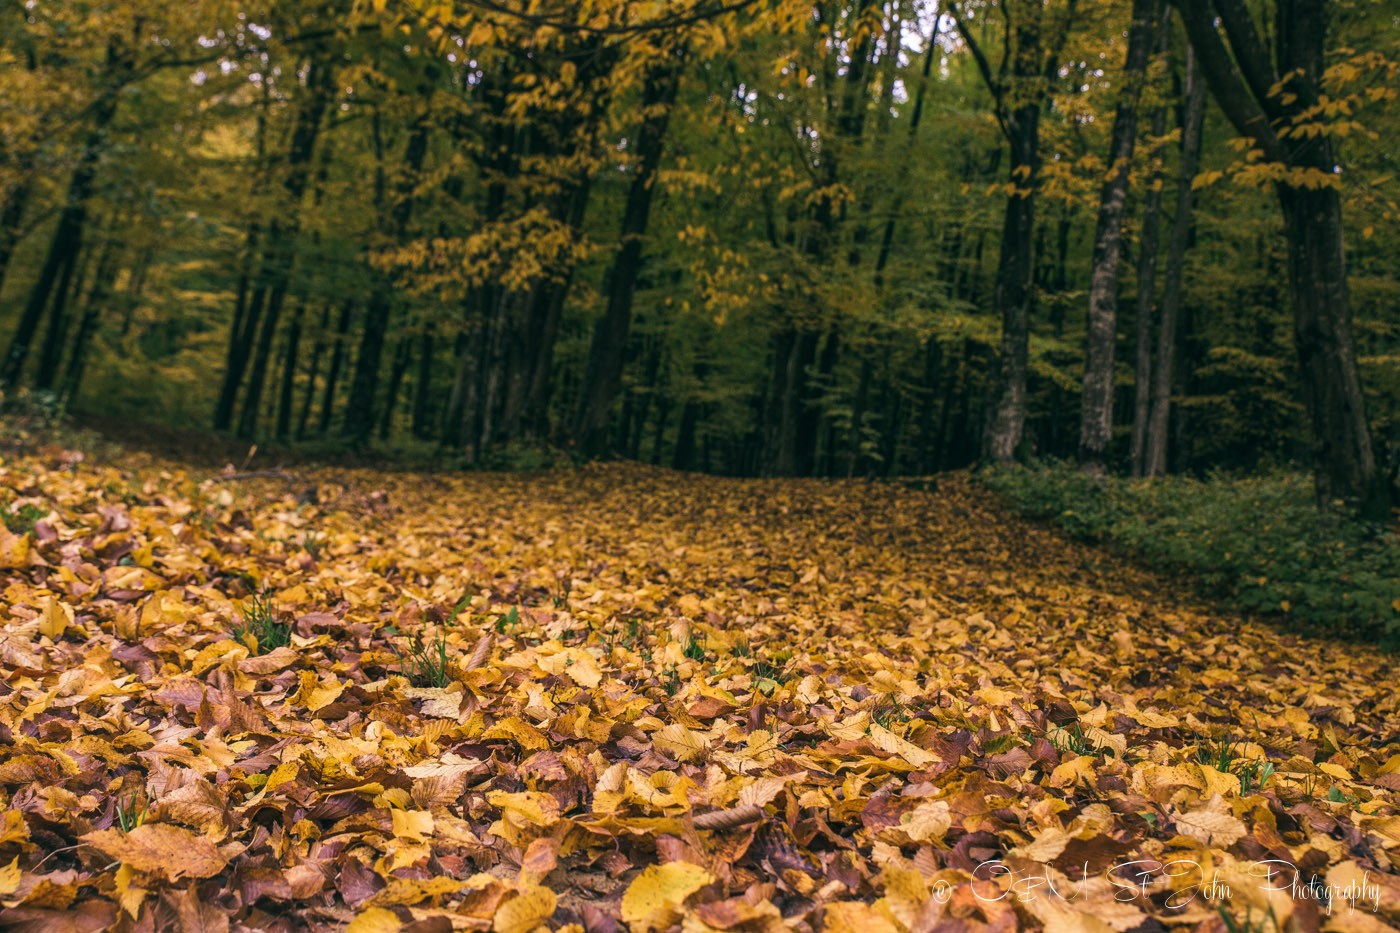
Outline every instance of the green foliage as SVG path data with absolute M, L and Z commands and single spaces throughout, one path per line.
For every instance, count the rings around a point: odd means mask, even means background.
M 443 688 L 452 682 L 452 663 L 448 655 L 446 636 L 440 633 L 435 640 L 426 640 L 420 632 L 412 636 L 407 654 L 400 653 L 401 672 L 413 686 L 423 688 Z
M 289 646 L 292 628 L 290 623 L 280 621 L 269 598 L 261 595 L 252 598 L 242 611 L 243 621 L 232 629 L 233 639 L 245 645 L 255 654 L 265 654 L 277 648 Z
M 16 508 L 7 509 L 0 513 L 0 517 L 10 532 L 17 534 L 23 534 L 32 532 L 37 522 L 47 516 L 47 511 L 30 503 L 22 503 Z
M 1197 761 L 1223 773 L 1236 775 L 1240 781 L 1242 795 L 1247 796 L 1260 791 L 1277 769 L 1271 762 L 1245 755 L 1243 743 L 1223 737 L 1200 746 L 1197 751 Z
M 1037 466 L 1001 468 L 983 473 L 983 481 L 1027 517 L 1049 521 L 1079 540 L 1113 545 L 1156 571 L 1185 574 L 1198 582 L 1206 595 L 1218 598 L 1249 614 L 1272 619 L 1307 633 L 1377 641 L 1389 649 L 1400 647 L 1400 539 L 1392 530 L 1317 509 L 1309 477 L 1283 472 L 1248 479 L 1216 475 L 1205 480 L 1177 477 L 1151 481 L 1093 477 L 1067 465 L 1043 464 Z
M 145 822 L 149 812 L 149 804 L 134 797 L 117 802 L 115 813 L 118 826 L 123 833 L 128 833 L 140 826 Z

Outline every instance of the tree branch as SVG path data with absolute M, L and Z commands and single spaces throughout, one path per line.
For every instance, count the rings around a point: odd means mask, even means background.
M 1001 82 L 994 77 L 989 61 L 980 46 L 976 41 L 956 6 L 950 6 L 949 13 L 953 18 L 960 35 L 972 54 L 982 77 L 993 99 L 993 111 L 1003 134 L 1010 138 L 1009 128 L 1005 118 L 1004 88 Z
M 1240 0 L 1215 0 L 1215 7 L 1244 78 L 1262 108 L 1271 119 L 1278 120 L 1284 116 L 1278 100 L 1269 92 L 1279 80 L 1267 48 L 1262 42 L 1249 12 Z
M 1272 128 L 1265 113 L 1246 85 L 1214 25 L 1215 13 L 1209 0 L 1172 0 L 1178 11 L 1207 82 L 1222 110 L 1239 133 L 1254 140 L 1272 161 L 1288 162 L 1287 151 Z

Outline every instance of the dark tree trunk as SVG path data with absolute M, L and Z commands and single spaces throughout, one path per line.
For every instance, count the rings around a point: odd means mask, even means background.
M 94 276 L 93 285 L 86 298 L 61 383 L 60 396 L 67 403 L 76 397 L 86 365 L 88 352 L 106 303 L 110 296 L 119 271 L 119 250 L 110 244 L 105 249 Z M 132 289 L 139 288 L 139 279 L 132 282 Z
M 576 445 L 585 455 L 596 456 L 606 452 L 608 420 L 621 385 L 623 358 L 629 332 L 636 285 L 642 268 L 644 240 L 655 192 L 655 183 L 663 152 L 666 133 L 682 70 L 680 57 L 671 56 L 646 77 L 642 102 L 643 119 L 637 136 L 637 159 L 623 214 L 620 245 L 608 276 L 608 305 L 593 334 L 574 433 Z
M 1130 451 L 1131 475 L 1139 477 L 1146 475 L 1146 441 L 1151 402 L 1151 390 L 1153 375 L 1153 350 L 1156 272 L 1160 242 L 1162 186 L 1163 176 L 1159 162 L 1149 185 L 1144 205 L 1137 268 L 1137 295 L 1135 329 L 1134 406 Z M 1152 132 L 1154 139 L 1164 135 L 1166 124 L 1166 107 L 1157 107 L 1153 115 Z
M 295 437 L 299 442 L 305 438 L 310 418 L 321 361 L 325 351 L 326 340 L 330 322 L 330 305 L 324 305 L 322 309 L 308 365 L 308 371 L 296 424 Z
M 1122 232 L 1130 173 L 1137 135 L 1138 103 L 1153 42 L 1154 32 L 1164 0 L 1133 0 L 1131 24 L 1123 76 L 1126 86 L 1116 108 L 1112 130 L 1108 163 L 1111 171 L 1101 191 L 1089 292 L 1087 347 L 1082 393 L 1078 455 L 1081 464 L 1091 472 L 1103 473 L 1112 437 L 1119 261 L 1122 254 Z
M 275 436 L 280 439 L 288 437 L 291 431 L 292 415 L 294 403 L 295 378 L 306 303 L 302 301 L 297 304 L 290 321 L 286 337 L 275 430 Z M 314 382 L 314 372 L 311 377 Z
M 317 430 L 319 435 L 324 435 L 328 432 L 333 414 L 337 385 L 344 366 L 349 338 L 351 320 L 355 306 L 355 299 L 347 299 L 342 307 L 333 341 L 332 354 L 322 398 Z
M 419 338 L 418 363 L 415 382 L 411 423 L 411 431 L 414 437 L 421 440 L 429 438 L 431 431 L 432 374 L 438 336 L 430 326 Z
M 1022 7 L 1015 21 L 1004 15 L 1004 57 L 997 75 L 964 18 L 955 14 L 958 31 L 972 53 L 980 73 L 993 97 L 995 115 L 1009 146 L 1011 158 L 1009 181 L 1011 192 L 1007 202 L 992 302 L 1001 322 L 1000 346 L 992 371 L 990 404 L 986 408 L 982 456 L 996 463 L 1013 460 L 1021 446 L 1026 416 L 1031 287 L 1034 265 L 1035 199 L 1040 177 L 1039 124 L 1052 85 L 1058 75 L 1058 59 L 1076 10 L 1075 0 L 1067 0 L 1060 23 L 1053 30 L 1040 3 Z
M 348 400 L 344 425 L 344 435 L 356 443 L 363 443 L 375 428 L 375 398 L 378 388 L 384 345 L 393 304 L 392 298 L 393 282 L 391 277 L 376 272 L 376 281 L 368 304 Z M 395 243 L 401 241 L 407 231 L 413 208 L 412 192 L 425 160 L 429 141 L 430 122 L 426 113 L 419 116 L 407 141 L 403 161 L 404 170 L 397 187 L 395 203 L 391 207 L 385 203 L 387 188 L 380 138 L 380 116 L 376 112 L 373 123 L 376 151 L 379 155 L 376 171 L 376 198 L 381 230 Z
M 983 441 L 984 457 L 995 462 L 1010 462 L 1018 454 L 1024 429 L 1028 372 L 1030 280 L 1033 268 L 1034 194 L 1038 165 L 1038 126 L 1041 105 L 1020 108 L 1012 114 L 1010 124 L 1012 158 L 1011 177 L 1015 190 L 1008 199 L 1005 210 L 993 300 L 1001 322 L 1001 337 L 992 375 L 993 397 Z
M 1368 515 L 1387 518 L 1395 495 L 1388 479 L 1377 469 L 1355 355 L 1350 315 L 1335 154 L 1329 133 L 1280 132 L 1298 122 L 1314 121 L 1321 97 L 1328 20 L 1332 5 L 1323 0 L 1281 0 L 1277 5 L 1272 59 L 1244 0 L 1175 0 L 1201 68 L 1221 108 L 1239 133 L 1251 139 L 1267 161 L 1287 167 L 1276 186 L 1288 242 L 1288 266 L 1293 305 L 1295 350 L 1313 434 L 1316 488 L 1320 504 L 1341 500 L 1357 505 Z
M 1155 363 L 1152 375 L 1151 409 L 1146 432 L 1143 475 L 1159 477 L 1166 474 L 1171 404 L 1178 323 L 1181 310 L 1184 265 L 1191 234 L 1194 194 L 1193 187 L 1201 149 L 1206 87 L 1198 67 L 1194 50 L 1188 47 L 1186 59 L 1180 161 L 1175 198 L 1175 210 L 1168 248 Z
M 225 431 L 232 427 L 238 393 L 252 348 L 256 315 L 260 314 L 266 295 L 262 283 L 256 280 L 264 230 L 261 221 L 255 218 L 248 224 L 235 293 L 234 312 L 231 320 L 223 373 L 215 407 L 213 426 L 216 431 Z M 263 81 L 261 107 L 256 123 L 255 148 L 260 172 L 252 189 L 256 196 L 267 185 L 267 131 L 271 96 L 270 81 Z
M 32 189 L 32 185 L 28 177 L 24 177 L 7 191 L 3 202 L 0 206 L 0 289 L 3 286 L 11 257 L 21 237 L 23 217 Z M 28 166 L 21 166 L 21 171 L 28 172 Z
M 394 358 L 390 370 L 390 376 L 386 388 L 386 396 L 379 422 L 378 433 L 380 440 L 387 440 L 391 432 L 393 415 L 397 407 L 400 389 L 411 360 L 412 342 L 407 339 L 400 339 L 397 344 Z
M 273 221 L 269 228 L 259 285 L 244 323 L 244 334 L 250 341 L 255 338 L 247 389 L 238 425 L 238 435 L 249 438 L 255 432 L 272 349 L 282 309 L 290 288 L 292 271 L 296 256 L 302 200 L 310 178 L 310 165 L 324 116 L 332 94 L 333 69 L 324 63 L 313 61 L 307 75 L 306 91 L 296 114 L 287 160 L 288 170 L 283 186 L 286 193 L 287 216 Z M 234 366 L 225 379 L 235 392 L 242 379 L 241 369 L 248 364 L 247 347 L 239 347 Z
M 17 385 L 46 308 L 55 295 L 66 292 L 79 254 L 82 250 L 89 200 L 92 196 L 99 164 L 104 148 L 106 131 L 115 116 L 117 105 L 116 87 L 121 84 L 121 76 L 130 66 L 115 41 L 109 46 L 107 72 L 115 87 L 100 97 L 92 112 L 92 126 L 85 139 L 81 155 L 70 181 L 69 188 L 46 254 L 0 368 L 0 391 Z

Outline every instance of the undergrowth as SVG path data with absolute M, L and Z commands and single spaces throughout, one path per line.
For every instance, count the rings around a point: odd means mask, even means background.
M 1268 618 L 1302 633 L 1376 642 L 1388 650 L 1400 650 L 1400 539 L 1393 529 L 1315 508 L 1311 479 L 1299 473 L 1278 473 L 1245 479 L 1216 475 L 1205 480 L 1183 477 L 1148 480 L 1093 477 L 1067 464 L 996 468 L 982 474 L 982 481 L 1026 517 L 1051 522 L 1078 540 L 1113 546 L 1154 570 L 1189 575 L 1205 593 L 1251 615 Z

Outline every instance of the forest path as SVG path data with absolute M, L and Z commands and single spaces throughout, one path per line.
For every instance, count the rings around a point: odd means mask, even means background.
M 1400 844 L 1400 702 L 1387 665 L 1355 647 L 1302 640 L 1192 606 L 1161 580 L 1011 517 L 963 474 L 941 476 L 930 493 L 892 483 L 722 479 L 616 464 L 529 475 L 399 473 L 303 466 L 276 478 L 230 479 L 140 455 L 89 463 L 55 451 L 0 460 L 12 528 L 0 534 L 4 602 L 0 785 L 12 809 L 0 837 L 0 862 L 17 859 L 14 879 L 0 871 L 0 921 L 47 918 L 56 884 L 103 924 L 129 912 L 215 909 L 255 928 L 290 913 L 309 923 L 449 921 L 523 931 L 540 923 L 771 930 L 779 918 L 873 933 L 961 922 L 959 929 L 1130 929 L 1146 922 L 1209 928 L 1220 919 L 1202 897 L 1173 902 L 1159 863 L 1176 858 L 1234 873 L 1234 918 L 1265 904 L 1311 929 L 1327 919 L 1247 881 L 1249 866 L 1266 857 L 1298 862 L 1320 884 L 1379 883 L 1375 906 L 1334 914 L 1342 930 L 1380 929 L 1400 918 L 1394 855 Z M 990 860 L 1067 885 L 1090 871 L 1075 897 L 988 897 Z M 288 647 L 234 640 L 263 591 L 268 623 L 293 627 Z M 1149 887 L 1128 898 L 1103 873 L 1133 859 L 1155 860 Z M 150 822 L 124 833 L 117 815 L 140 805 Z M 173 851 L 198 854 L 191 871 L 170 867 Z

